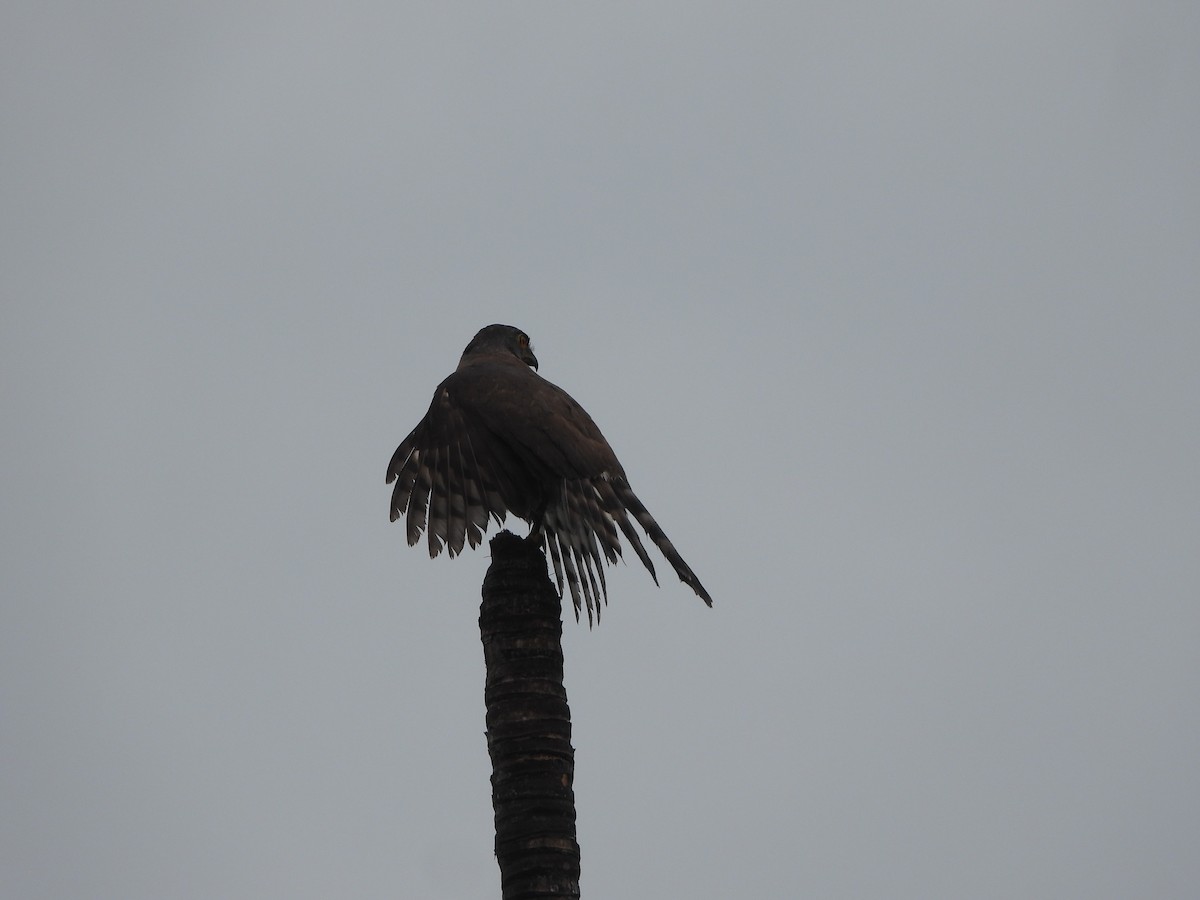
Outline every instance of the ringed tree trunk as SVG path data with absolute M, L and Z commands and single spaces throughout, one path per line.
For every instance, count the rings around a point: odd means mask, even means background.
M 492 561 L 483 582 L 480 627 L 486 666 L 485 692 L 487 743 L 493 767 L 492 782 L 496 832 L 495 851 L 501 872 L 502 900 L 579 897 L 580 853 L 576 838 L 570 713 L 563 681 L 561 602 L 548 577 L 545 557 L 540 548 L 506 531 L 491 540 Z

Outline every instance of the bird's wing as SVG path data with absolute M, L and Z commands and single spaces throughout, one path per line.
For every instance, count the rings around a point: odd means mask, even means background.
M 480 429 L 456 402 L 458 392 L 453 375 L 440 385 L 425 416 L 398 447 L 387 468 L 387 483 L 395 482 L 390 509 L 391 521 L 407 515 L 407 540 L 413 546 L 427 528 L 430 557 L 438 556 L 444 544 L 452 557 L 461 551 L 465 545 L 478 546 L 491 518 L 502 524 L 510 508 L 504 499 L 509 493 L 514 461 L 485 429 Z

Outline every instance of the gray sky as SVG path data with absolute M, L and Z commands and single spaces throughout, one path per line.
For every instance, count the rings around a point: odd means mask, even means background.
M 0 392 L 3 452 L 0 591 L 0 895 L 17 898 L 497 897 L 476 615 L 487 551 L 431 561 L 388 522 L 385 465 L 477 328 L 499 320 L 530 332 L 546 375 L 586 405 L 622 458 L 634 486 L 716 599 L 711 611 L 671 576 L 657 590 L 637 563 L 611 571 L 603 625 L 565 629 L 585 897 L 1060 898 L 1192 897 L 1200 880 L 1200 473 L 1200 103 L 1200 6 L 1182 3 L 652 4 L 350 4 L 7 4 L 0 16 Z

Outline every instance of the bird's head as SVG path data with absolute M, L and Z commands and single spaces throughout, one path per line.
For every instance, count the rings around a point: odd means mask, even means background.
M 464 350 L 463 359 L 475 353 L 488 354 L 509 353 L 517 357 L 520 361 L 537 371 L 538 361 L 533 352 L 529 337 L 521 330 L 512 326 L 498 324 L 494 324 L 481 329 Z

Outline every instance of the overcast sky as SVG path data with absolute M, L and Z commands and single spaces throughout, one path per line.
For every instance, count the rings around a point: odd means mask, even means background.
M 530 333 L 544 374 L 586 406 L 621 457 L 634 487 L 715 598 L 711 611 L 668 573 L 658 589 L 635 561 L 609 572 L 609 605 L 598 629 L 566 623 L 566 681 L 575 723 L 576 788 L 585 898 L 1194 898 L 1200 874 L 1200 5 L 1053 2 L 785 4 L 7 3 L 0 15 L 0 528 L 0 896 L 56 899 L 497 897 L 477 615 L 487 550 L 432 561 L 389 521 L 385 466 L 477 328 L 504 321 Z

